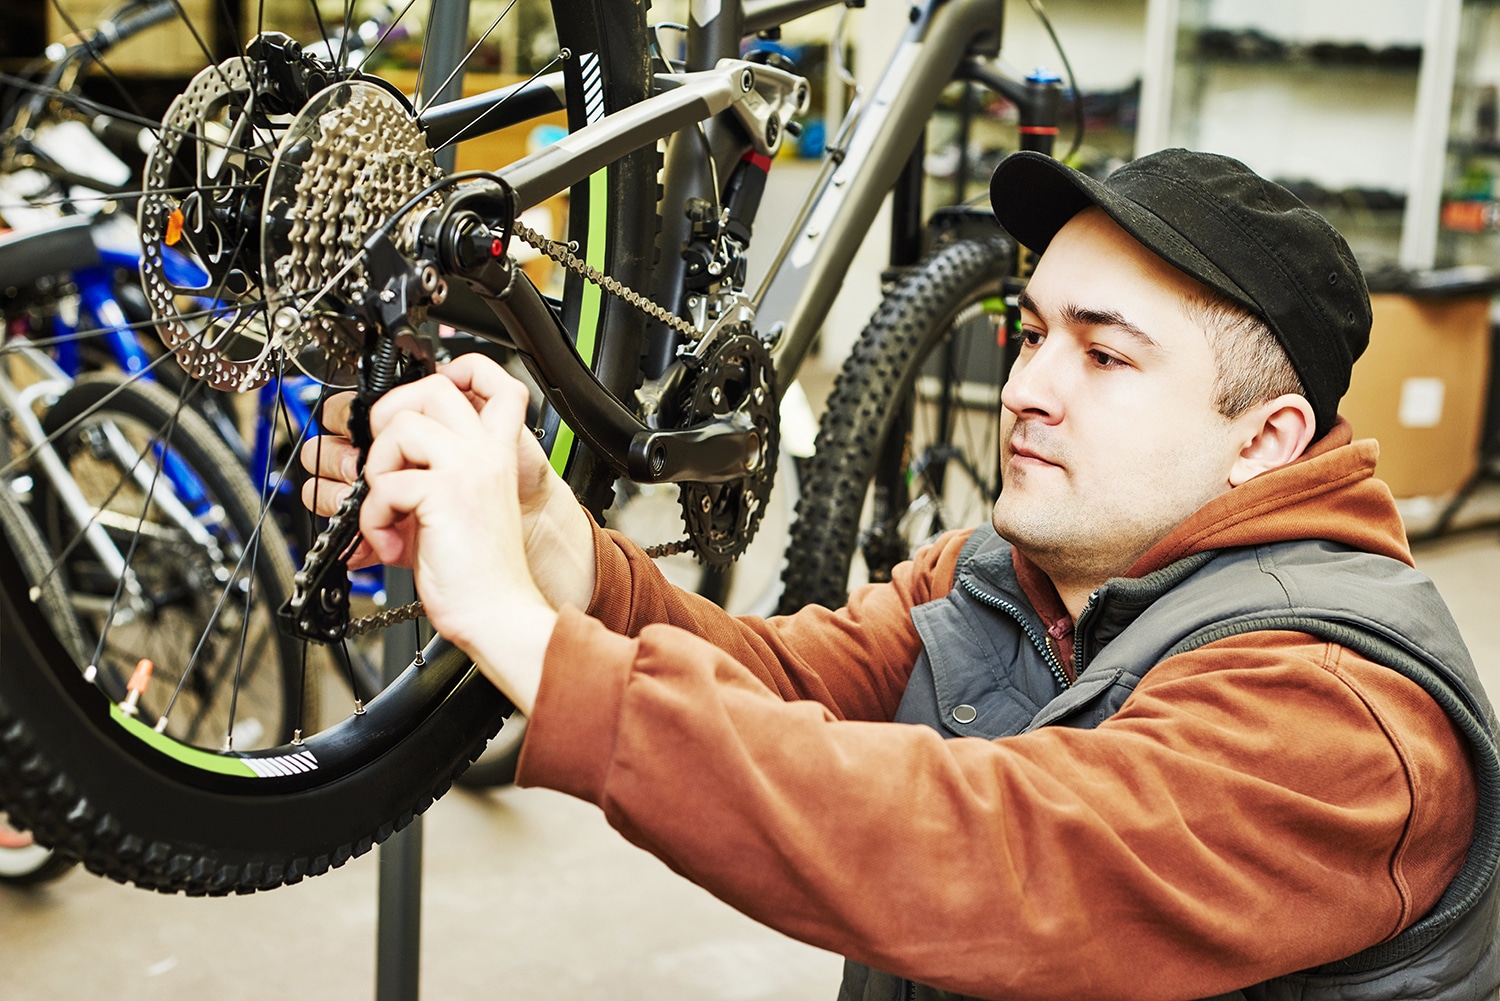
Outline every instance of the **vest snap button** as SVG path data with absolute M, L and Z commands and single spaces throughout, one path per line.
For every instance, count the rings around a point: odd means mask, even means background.
M 977 711 L 973 706 L 966 704 L 961 704 L 952 710 L 952 716 L 955 721 L 961 724 L 968 724 L 973 722 L 977 717 Z

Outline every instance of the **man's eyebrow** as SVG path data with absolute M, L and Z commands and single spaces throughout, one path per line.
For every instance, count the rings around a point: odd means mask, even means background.
M 1074 303 L 1068 303 L 1062 309 L 1063 318 L 1072 325 L 1103 326 L 1116 328 L 1151 349 L 1160 349 L 1159 343 L 1141 328 L 1128 320 L 1118 311 L 1087 308 Z M 1033 297 L 1024 289 L 1018 294 L 1017 302 L 1020 307 L 1041 316 L 1041 311 Z

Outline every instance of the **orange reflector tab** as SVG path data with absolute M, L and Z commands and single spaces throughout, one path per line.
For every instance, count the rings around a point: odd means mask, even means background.
M 168 246 L 173 246 L 180 241 L 185 221 L 183 212 L 179 209 L 173 209 L 168 218 L 164 240 Z
M 152 661 L 143 657 L 138 663 L 132 675 L 127 684 L 127 690 L 143 693 L 150 681 L 154 668 Z
M 126 686 L 127 690 L 126 698 L 120 705 L 120 710 L 127 715 L 134 717 L 138 714 L 138 703 L 150 682 L 154 667 L 151 660 L 142 658 L 138 663 Z

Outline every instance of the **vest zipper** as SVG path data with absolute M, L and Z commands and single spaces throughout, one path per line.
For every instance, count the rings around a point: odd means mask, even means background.
M 1071 687 L 1071 682 L 1042 636 L 1036 631 L 1023 612 L 1016 605 L 981 590 L 971 582 L 969 577 L 961 576 L 959 582 L 966 592 L 990 607 L 1006 612 L 1019 624 L 1064 689 Z
M 1082 629 L 1086 618 L 1095 607 L 1103 588 L 1099 588 L 1092 591 L 1084 606 L 1075 621 L 1074 632 L 1074 673 L 1076 678 L 1082 674 L 1091 655 L 1085 638 L 1086 634 Z

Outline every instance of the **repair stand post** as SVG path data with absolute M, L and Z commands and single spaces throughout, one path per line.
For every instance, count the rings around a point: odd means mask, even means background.
M 376 1001 L 416 1001 L 419 994 L 422 857 L 422 817 L 417 815 L 405 829 L 398 831 L 379 847 L 376 973 Z M 388 685 L 411 664 L 419 647 L 416 621 L 391 627 L 384 632 L 382 682 Z M 388 605 L 404 605 L 416 597 L 410 570 L 386 567 L 384 584 Z
M 422 828 L 420 815 L 405 829 L 394 834 L 380 847 L 377 928 L 376 1001 L 417 1001 L 419 994 L 422 855 Z M 417 105 L 420 109 L 438 100 L 451 100 L 461 96 L 464 72 L 460 65 L 466 45 L 470 0 L 432 0 L 422 77 L 418 82 Z M 415 621 L 386 630 L 383 646 L 383 683 L 388 685 L 410 665 L 421 645 Z M 388 608 L 403 605 L 416 599 L 411 571 L 386 567 L 384 583 Z M 456 151 L 452 146 L 437 153 L 438 166 L 452 173 Z

